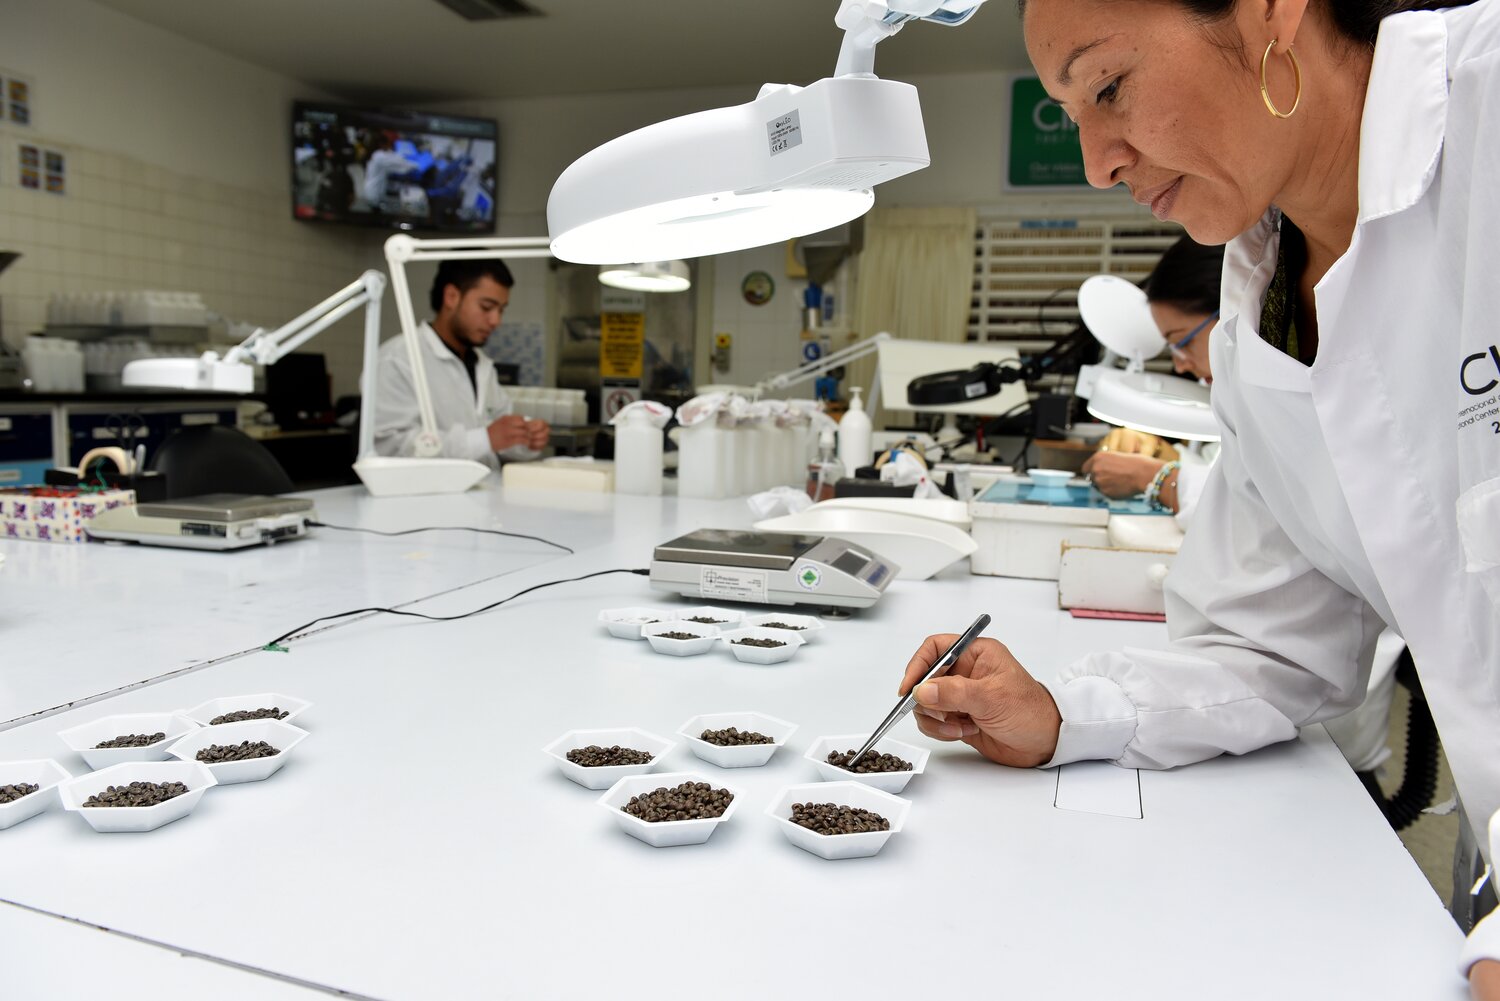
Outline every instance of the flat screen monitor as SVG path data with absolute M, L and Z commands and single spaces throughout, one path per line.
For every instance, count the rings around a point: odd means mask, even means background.
M 354 108 L 297 102 L 293 112 L 293 211 L 295 219 L 357 224 L 392 229 L 471 234 L 490 234 L 495 230 L 497 150 L 497 126 L 494 120 L 452 115 Z

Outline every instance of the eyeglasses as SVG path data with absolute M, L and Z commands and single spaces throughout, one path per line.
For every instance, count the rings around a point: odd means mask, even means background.
M 1216 310 L 1194 328 L 1184 337 L 1180 340 L 1175 342 L 1169 342 L 1170 351 L 1175 355 L 1182 354 L 1198 334 L 1211 325 L 1219 318 L 1220 311 Z

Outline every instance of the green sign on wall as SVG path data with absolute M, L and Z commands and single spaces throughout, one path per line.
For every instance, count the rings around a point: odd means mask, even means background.
M 1017 77 L 1012 80 L 1007 178 L 1009 186 L 1019 188 L 1087 185 L 1082 156 L 1078 129 L 1058 105 L 1049 97 L 1036 77 Z

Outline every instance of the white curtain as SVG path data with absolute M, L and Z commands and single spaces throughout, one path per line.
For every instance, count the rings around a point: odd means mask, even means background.
M 896 338 L 956 342 L 966 338 L 972 296 L 975 249 L 976 212 L 973 208 L 947 207 L 874 208 L 865 218 L 864 245 L 857 262 L 854 328 L 863 338 L 885 330 Z M 868 390 L 875 366 L 875 355 L 850 364 L 845 385 L 858 385 Z M 882 404 L 879 413 L 871 415 L 877 429 L 890 415 Z

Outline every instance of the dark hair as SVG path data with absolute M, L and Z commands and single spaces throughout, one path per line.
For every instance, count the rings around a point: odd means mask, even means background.
M 1385 17 L 1407 11 L 1436 10 L 1467 6 L 1476 0 L 1314 0 L 1315 6 L 1325 10 L 1339 34 L 1349 41 L 1369 46 L 1375 45 L 1380 23 Z M 1236 8 L 1238 0 L 1169 0 L 1203 22 L 1214 22 L 1228 17 Z M 1017 0 L 1020 13 L 1024 16 L 1027 0 Z
M 440 263 L 430 291 L 430 305 L 434 312 L 441 312 L 445 288 L 450 284 L 456 286 L 461 294 L 474 287 L 482 277 L 489 277 L 507 289 L 514 285 L 514 278 L 503 260 L 493 259 L 469 259 L 445 260 Z
M 1220 308 L 1220 294 L 1224 252 L 1224 246 L 1205 246 L 1184 235 L 1165 252 L 1143 285 L 1148 301 L 1164 303 L 1190 314 L 1209 314 Z

